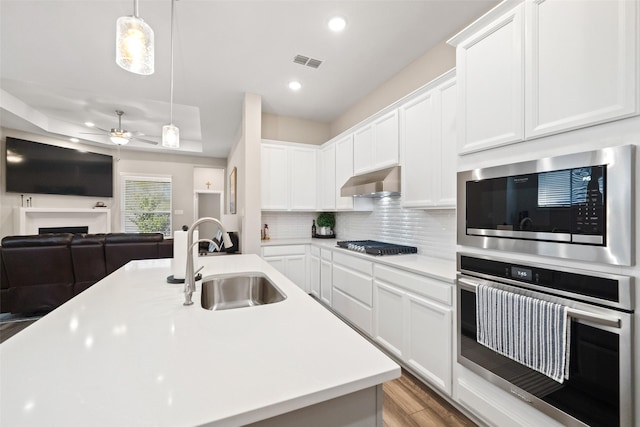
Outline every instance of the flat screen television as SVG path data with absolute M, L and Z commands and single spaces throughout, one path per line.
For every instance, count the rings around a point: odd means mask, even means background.
M 113 197 L 113 160 L 112 156 L 66 148 L 9 137 L 6 137 L 6 191 L 10 192 L 105 197 Z

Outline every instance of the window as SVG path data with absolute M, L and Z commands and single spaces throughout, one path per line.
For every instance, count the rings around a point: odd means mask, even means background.
M 121 189 L 122 198 L 121 229 L 125 232 L 158 232 L 163 233 L 165 237 L 170 237 L 172 228 L 171 219 L 172 193 L 172 182 L 170 177 L 122 176 Z

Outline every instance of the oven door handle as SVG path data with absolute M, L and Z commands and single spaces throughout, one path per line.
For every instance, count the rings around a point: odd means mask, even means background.
M 613 316 L 607 316 L 573 308 L 567 307 L 567 315 L 575 319 L 579 319 L 592 322 L 597 324 L 611 327 L 620 328 L 621 322 L 620 318 Z M 458 277 L 457 281 L 460 287 L 475 293 L 477 286 L 481 284 L 480 282 L 469 279 L 468 278 Z

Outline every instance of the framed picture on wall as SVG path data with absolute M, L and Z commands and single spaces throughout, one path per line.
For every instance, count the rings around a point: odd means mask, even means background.
M 229 181 L 229 214 L 236 214 L 237 198 L 237 169 L 235 166 L 230 174 Z

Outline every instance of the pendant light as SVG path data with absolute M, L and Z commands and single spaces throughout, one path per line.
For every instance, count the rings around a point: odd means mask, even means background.
M 171 52 L 170 87 L 170 125 L 164 125 L 162 129 L 162 146 L 169 148 L 179 148 L 179 128 L 173 125 L 173 103 L 174 81 L 174 8 L 175 0 L 171 0 L 171 34 L 170 36 Z
M 138 0 L 134 0 L 134 12 L 133 16 L 125 16 L 118 18 L 116 27 L 116 63 L 124 69 L 133 73 L 144 75 L 149 75 L 154 73 L 154 33 L 150 26 L 141 19 L 138 15 Z

